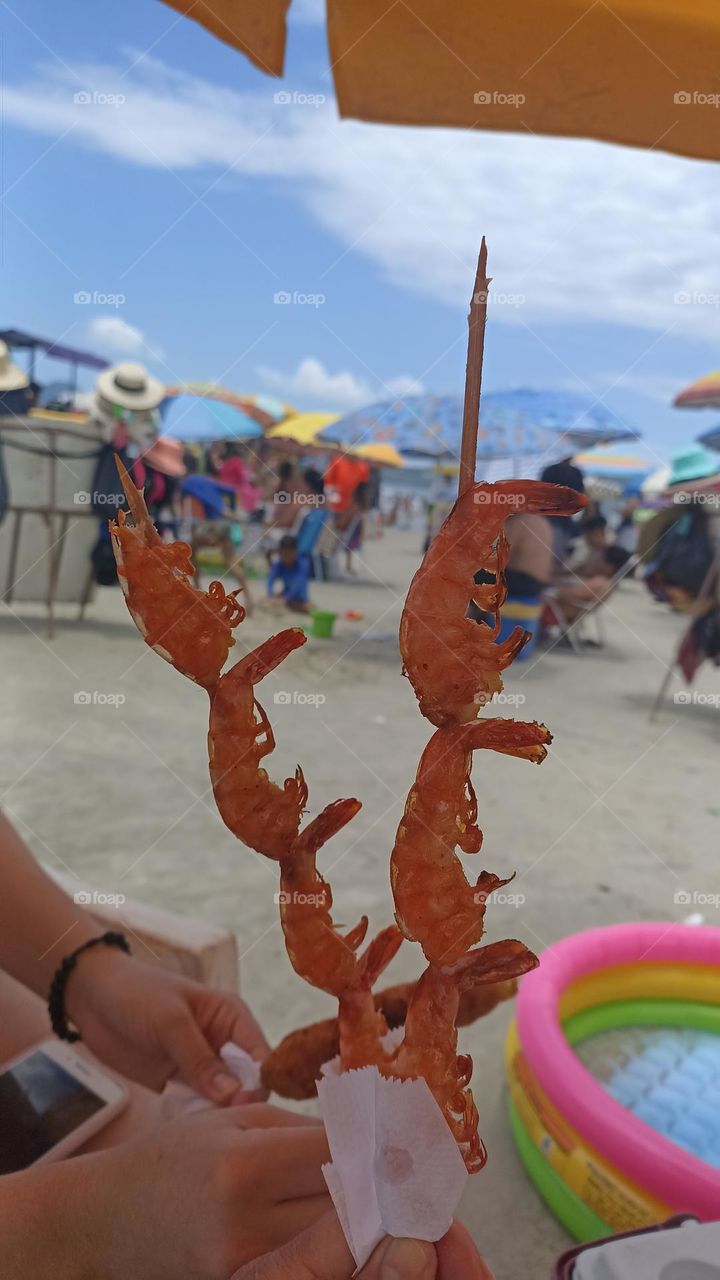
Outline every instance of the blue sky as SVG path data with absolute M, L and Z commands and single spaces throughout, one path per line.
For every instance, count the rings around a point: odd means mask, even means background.
M 718 169 L 710 164 L 581 141 L 429 130 L 391 128 L 337 120 L 318 0 L 294 0 L 284 82 L 271 81 L 231 50 L 156 0 L 133 0 L 102 8 L 85 0 L 15 0 L 4 6 L 4 181 L 2 322 L 89 347 L 112 359 L 141 358 L 162 379 L 216 378 L 241 391 L 271 391 L 306 409 L 344 410 L 406 390 L 461 391 L 463 382 L 466 310 L 480 234 L 487 234 L 494 281 L 486 350 L 485 387 L 560 387 L 593 395 L 641 429 L 650 455 L 664 457 L 714 423 L 713 415 L 672 411 L 668 400 L 685 383 L 717 366 L 720 306 Z

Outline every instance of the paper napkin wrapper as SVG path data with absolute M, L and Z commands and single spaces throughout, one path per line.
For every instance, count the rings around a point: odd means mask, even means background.
M 262 1088 L 260 1064 L 242 1049 L 233 1043 L 228 1041 L 220 1050 L 219 1055 L 230 1073 L 237 1077 L 239 1085 L 249 1092 Z M 173 1118 L 203 1110 L 215 1105 L 181 1082 L 171 1081 L 162 1093 L 162 1111 L 165 1118 Z
M 341 1073 L 338 1058 L 323 1067 L 317 1091 L 333 1163 L 322 1166 L 326 1183 L 357 1267 L 361 1268 L 384 1235 L 438 1241 L 449 1229 L 468 1176 L 464 1161 L 441 1111 L 423 1079 L 403 1081 L 383 1078 L 375 1066 Z

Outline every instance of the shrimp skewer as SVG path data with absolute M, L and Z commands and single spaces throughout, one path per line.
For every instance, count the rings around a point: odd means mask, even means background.
M 398 1048 L 390 1066 L 379 1064 L 380 1073 L 405 1079 L 424 1077 L 459 1145 L 469 1172 L 477 1172 L 486 1162 L 486 1154 L 477 1132 L 478 1114 L 468 1085 L 472 1074 L 472 1059 L 467 1055 L 457 1055 L 457 1019 L 461 995 L 479 984 L 493 984 L 515 978 L 538 966 L 537 958 L 520 941 L 506 940 L 469 952 L 454 964 L 441 968 L 430 965 L 421 977 L 411 996 L 406 1019 L 404 1040 Z
M 483 836 L 477 825 L 477 802 L 470 778 L 473 751 L 482 747 L 539 763 L 546 757 L 546 744 L 552 740 L 548 730 L 542 725 L 495 718 L 435 731 L 424 752 L 398 830 L 391 860 L 391 881 L 397 921 L 406 938 L 420 942 L 427 960 L 436 965 L 451 965 L 482 937 L 487 895 L 509 882 L 484 870 L 475 884 L 469 883 L 455 849 L 458 845 L 466 854 L 480 851 Z
M 118 457 L 116 462 L 132 519 L 131 524 L 122 509 L 109 526 L 119 579 L 129 611 L 147 644 L 179 671 L 209 691 L 217 681 L 234 640 L 231 631 L 244 619 L 245 611 L 236 599 L 236 592 L 226 594 L 221 582 L 212 582 L 206 593 L 191 585 L 194 574 L 189 545 L 183 542 L 165 543 L 152 523 L 142 493 L 136 488 Z
M 499 611 L 507 595 L 502 575 L 510 552 L 503 530 L 504 519 L 513 514 L 573 515 L 586 503 L 585 497 L 567 488 L 533 481 L 519 480 L 475 485 L 462 494 L 428 550 L 410 586 L 400 623 L 400 647 L 404 669 L 414 689 L 423 715 L 438 727 L 475 720 L 482 706 L 503 688 L 501 672 L 512 662 L 530 637 L 518 626 L 504 642 L 497 642 L 500 626 Z M 466 616 L 471 601 L 496 619 L 493 627 Z M 479 586 L 473 579 L 482 570 L 492 580 Z
M 388 1029 L 386 1018 L 377 1005 L 372 993 L 373 986 L 397 952 L 403 941 L 403 934 L 393 925 L 383 930 L 370 944 L 358 962 L 355 979 L 339 996 L 338 1030 L 341 1066 L 344 1071 L 389 1061 L 390 1054 L 382 1047 L 382 1039 Z
M 291 652 L 306 642 L 306 636 L 300 628 L 289 628 L 267 640 L 233 666 L 217 683 L 211 701 L 208 741 L 210 775 L 216 804 L 224 823 L 236 837 L 258 852 L 278 861 L 288 853 L 297 835 L 308 793 L 302 771 L 298 765 L 294 777 L 286 779 L 282 788 L 272 781 L 260 762 L 275 748 L 275 739 L 265 711 L 255 697 L 255 685 L 283 661 Z

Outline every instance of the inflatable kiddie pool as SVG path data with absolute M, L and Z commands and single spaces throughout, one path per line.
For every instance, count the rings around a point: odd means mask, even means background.
M 522 979 L 516 1018 L 508 1037 L 506 1063 L 510 1092 L 510 1118 L 517 1146 L 526 1169 L 553 1211 L 577 1240 L 589 1240 L 658 1223 L 682 1210 L 705 1220 L 720 1219 L 720 929 L 661 923 L 614 926 L 574 935 L 544 952 L 539 968 Z M 607 1032 L 618 1033 L 601 1084 L 578 1055 L 607 1039 Z

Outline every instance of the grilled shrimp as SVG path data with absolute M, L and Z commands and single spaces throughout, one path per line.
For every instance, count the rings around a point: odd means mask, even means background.
M 331 919 L 332 890 L 317 870 L 316 859 L 319 849 L 356 815 L 361 806 L 357 799 L 340 799 L 329 805 L 303 830 L 280 861 L 280 913 L 287 951 L 295 971 L 312 985 L 338 997 L 356 981 L 358 960 L 355 953 L 365 938 L 369 920 L 365 917 L 343 937 Z
M 400 622 L 400 646 L 404 671 L 414 688 L 422 714 L 437 726 L 475 720 L 482 706 L 503 688 L 501 672 L 512 662 L 530 637 L 520 626 L 504 642 L 497 642 L 500 626 L 499 611 L 507 595 L 502 573 L 508 560 L 508 543 L 502 529 L 506 517 L 515 514 L 573 515 L 587 500 L 569 488 L 527 480 L 512 480 L 491 484 L 476 484 L 459 498 L 428 550 L 410 586 Z M 470 601 L 495 619 L 494 627 L 466 616 Z M 492 580 L 479 586 L 473 579 L 482 570 Z
M 298 765 L 294 777 L 286 779 L 282 788 L 270 779 L 260 762 L 275 748 L 275 739 L 265 711 L 255 697 L 255 685 L 307 639 L 301 628 L 289 628 L 267 640 L 233 666 L 217 683 L 211 699 L 208 744 L 210 774 L 215 800 L 223 822 L 237 838 L 258 852 L 278 861 L 288 853 L 297 835 L 308 793 L 302 771 Z
M 340 994 L 338 1021 L 340 1056 L 342 1069 L 347 1070 L 372 1065 L 388 1060 L 389 1055 L 382 1045 L 382 1039 L 389 1027 L 382 1012 L 377 1007 L 371 990 L 375 983 L 397 952 L 404 939 L 400 931 L 394 924 L 381 931 L 358 960 L 354 982 Z
M 382 1074 L 406 1079 L 423 1077 L 441 1109 L 464 1157 L 469 1172 L 476 1172 L 485 1164 L 486 1154 L 478 1134 L 478 1113 L 468 1086 L 472 1073 L 472 1059 L 467 1055 L 457 1055 L 457 1018 L 461 994 L 479 984 L 493 984 L 515 978 L 537 966 L 538 960 L 521 942 L 505 940 L 469 952 L 452 965 L 441 968 L 431 965 L 425 970 L 411 996 L 406 1019 L 404 1040 L 398 1048 L 390 1065 L 377 1064 Z
M 541 763 L 551 736 L 543 725 L 494 718 L 435 731 L 422 755 L 415 782 L 409 794 L 391 858 L 391 881 L 398 924 L 406 938 L 420 942 L 427 960 L 435 965 L 451 965 L 482 937 L 487 895 L 509 882 L 484 870 L 475 884 L 469 883 L 455 849 L 458 845 L 466 854 L 480 851 L 483 836 L 477 825 L 477 801 L 470 777 L 473 750 L 484 748 Z
M 236 592 L 226 594 L 221 582 L 212 582 L 206 593 L 191 585 L 194 570 L 190 557 L 190 546 L 184 542 L 164 543 L 152 523 L 142 493 L 136 488 L 118 457 L 116 462 L 132 519 L 132 525 L 123 510 L 118 510 L 117 521 L 110 521 L 111 540 L 121 585 L 129 611 L 146 643 L 184 675 L 209 690 L 217 681 L 234 640 L 231 631 L 244 619 L 245 611 L 235 598 Z

